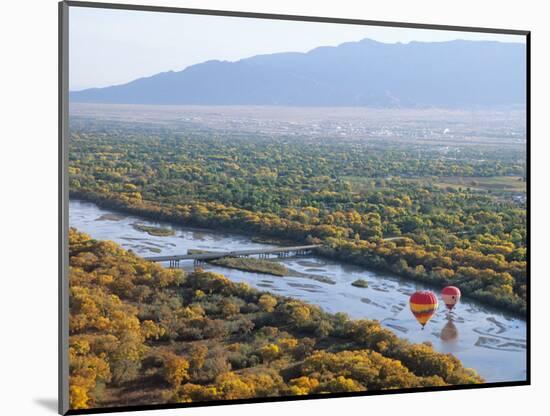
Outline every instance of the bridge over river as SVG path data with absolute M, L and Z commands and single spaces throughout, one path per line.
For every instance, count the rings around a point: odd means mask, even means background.
M 186 260 L 193 260 L 196 266 L 209 260 L 213 260 L 228 257 L 242 257 L 259 256 L 259 258 L 268 259 L 273 255 L 279 258 L 284 258 L 292 256 L 303 256 L 311 254 L 317 248 L 322 245 L 304 245 L 300 246 L 282 247 L 260 249 L 256 249 L 221 252 L 205 252 L 189 254 L 145 257 L 146 260 L 157 262 L 169 262 L 170 267 L 179 267 L 179 262 Z

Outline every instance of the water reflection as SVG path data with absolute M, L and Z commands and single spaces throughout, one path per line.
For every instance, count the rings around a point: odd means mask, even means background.
M 447 322 L 443 328 L 440 334 L 440 337 L 443 342 L 448 343 L 456 342 L 458 339 L 459 334 L 456 326 L 454 323 L 452 315 L 449 314 L 447 318 Z

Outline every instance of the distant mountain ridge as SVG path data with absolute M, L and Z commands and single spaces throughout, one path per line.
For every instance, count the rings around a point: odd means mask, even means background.
M 388 44 L 365 39 L 357 42 L 348 42 L 335 47 L 320 47 L 305 53 L 294 52 L 259 55 L 233 62 L 213 60 L 190 66 L 181 71 L 161 73 L 121 85 L 70 92 L 70 102 L 133 104 L 227 105 L 343 106 L 409 107 L 474 107 L 520 105 L 526 102 L 526 49 L 524 44 L 481 41 L 416 42 Z

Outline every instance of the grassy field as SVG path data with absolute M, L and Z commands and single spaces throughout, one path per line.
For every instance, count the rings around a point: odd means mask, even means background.
M 469 178 L 457 177 L 440 177 L 434 184 L 437 186 L 459 188 L 469 188 L 475 190 L 482 190 L 494 192 L 504 191 L 521 193 L 526 191 L 526 183 L 521 176 L 498 176 L 496 177 L 473 177 Z
M 376 189 L 383 190 L 390 187 L 389 185 L 393 180 L 397 180 L 414 183 L 420 185 L 430 185 L 442 188 L 450 188 L 454 189 L 465 188 L 476 191 L 483 191 L 497 194 L 506 193 L 526 193 L 526 183 L 521 176 L 495 176 L 493 177 L 434 177 L 412 178 L 397 177 L 385 178 L 372 178 L 346 177 L 345 179 L 351 184 L 354 191 L 358 192 L 370 189 Z

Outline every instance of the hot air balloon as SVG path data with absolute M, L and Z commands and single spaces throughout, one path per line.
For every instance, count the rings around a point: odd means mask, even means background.
M 452 310 L 455 305 L 459 302 L 461 296 L 461 292 L 460 291 L 457 287 L 451 286 L 446 286 L 442 291 L 442 297 L 444 302 L 446 306 L 449 310 Z
M 431 319 L 435 312 L 438 306 L 437 296 L 432 291 L 417 291 L 411 295 L 409 302 L 410 302 L 410 308 L 417 321 L 421 324 L 423 329 L 427 322 Z

